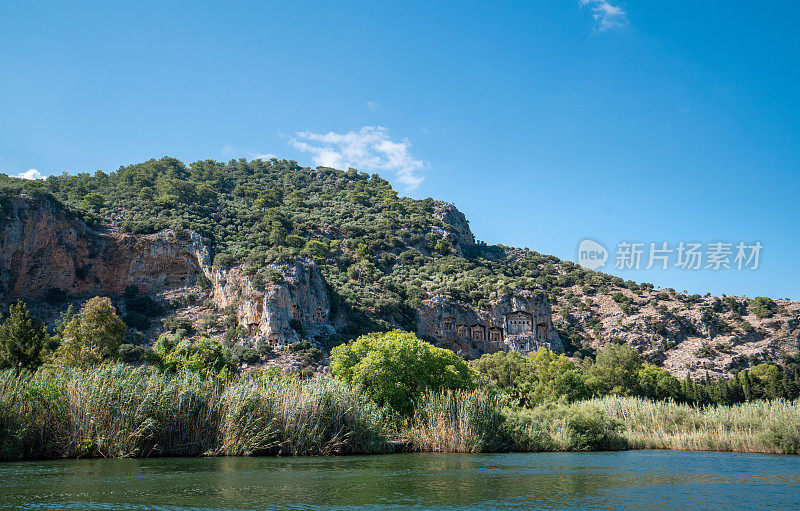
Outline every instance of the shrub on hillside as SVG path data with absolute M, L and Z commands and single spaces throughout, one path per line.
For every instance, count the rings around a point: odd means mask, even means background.
M 777 311 L 778 307 L 775 301 L 768 297 L 757 297 L 748 301 L 748 309 L 760 319 L 771 317 Z

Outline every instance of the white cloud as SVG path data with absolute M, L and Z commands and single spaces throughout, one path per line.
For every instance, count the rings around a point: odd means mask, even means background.
M 378 103 L 373 101 L 367 101 L 365 104 L 370 111 L 374 112 L 378 110 Z
M 224 145 L 221 151 L 222 155 L 228 158 L 234 158 L 238 156 L 240 157 L 243 155 L 251 160 L 255 160 L 259 159 L 264 160 L 268 160 L 275 157 L 275 155 L 271 153 L 263 153 L 255 151 L 247 150 L 242 152 L 228 145 Z
M 299 132 L 289 141 L 297 150 L 312 153 L 312 159 L 316 165 L 342 169 L 353 167 L 366 171 L 390 171 L 396 175 L 398 182 L 410 189 L 417 187 L 424 178 L 418 174 L 424 166 L 423 162 L 412 157 L 409 152 L 410 144 L 408 140 L 394 141 L 389 138 L 387 129 L 383 127 L 364 126 L 359 130 L 341 134 L 332 131 L 325 134 L 310 132 Z
M 581 7 L 589 7 L 593 12 L 593 18 L 597 21 L 598 25 L 597 29 L 601 31 L 617 28 L 625 25 L 627 21 L 626 12 L 620 7 L 614 5 L 607 0 L 579 0 Z
M 251 160 L 258 160 L 258 159 L 266 161 L 276 157 L 273 153 L 261 153 L 250 151 L 246 151 L 246 153 Z
M 29 170 L 22 172 L 13 177 L 31 180 L 45 179 L 47 176 L 44 175 L 36 169 L 29 169 Z

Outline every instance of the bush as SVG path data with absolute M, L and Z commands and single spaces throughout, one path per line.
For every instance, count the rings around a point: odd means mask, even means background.
M 190 335 L 194 332 L 194 328 L 190 320 L 186 318 L 179 318 L 175 316 L 170 316 L 162 320 L 162 324 L 166 330 L 172 333 L 175 333 L 179 331 L 183 331 Z
M 351 386 L 359 386 L 366 394 L 380 405 L 386 404 L 403 415 L 411 415 L 413 411 L 413 402 L 428 391 L 454 390 L 459 389 L 470 390 L 474 388 L 473 379 L 474 373 L 468 365 L 451 351 L 439 348 L 421 340 L 411 333 L 395 330 L 387 333 L 375 333 L 364 335 L 346 345 L 336 346 L 331 353 L 331 367 L 336 378 Z
M 258 340 L 256 349 L 261 356 L 266 356 L 272 354 L 272 348 L 270 344 L 263 338 Z
M 627 441 L 620 434 L 620 423 L 610 418 L 606 412 L 592 402 L 582 402 L 569 405 L 551 403 L 532 409 L 524 409 L 511 412 L 505 426 L 508 436 L 515 445 L 515 449 L 525 451 L 548 451 L 555 450 L 578 451 L 601 450 L 620 450 L 628 448 Z
M 145 353 L 145 349 L 141 346 L 136 345 L 132 344 L 121 344 L 119 348 L 119 354 L 121 359 L 126 362 L 131 363 L 140 361 L 143 357 Z
M 152 318 L 159 315 L 163 312 L 163 308 L 159 303 L 148 296 L 137 296 L 133 297 L 129 297 L 125 299 L 125 310 L 132 311 Z
M 212 284 L 210 280 L 201 270 L 197 275 L 196 280 L 196 285 L 202 289 L 206 291 L 210 290 L 212 288 Z
M 130 311 L 124 315 L 123 320 L 126 325 L 131 328 L 137 329 L 143 331 L 148 329 L 150 325 L 150 320 L 144 315 L 134 311 Z
M 237 364 L 219 342 L 203 335 L 199 340 L 193 343 L 187 339 L 179 339 L 174 336 L 165 334 L 160 336 L 153 348 L 146 353 L 146 359 L 150 362 L 156 364 L 164 371 L 181 374 L 193 373 L 199 375 L 203 378 L 215 378 L 223 380 L 238 372 Z
M 748 309 L 760 319 L 771 317 L 777 312 L 778 307 L 775 301 L 767 297 L 757 297 L 748 301 Z

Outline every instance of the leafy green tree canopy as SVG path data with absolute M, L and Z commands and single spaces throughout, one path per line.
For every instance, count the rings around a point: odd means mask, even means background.
M 627 345 L 610 344 L 597 354 L 596 362 L 588 371 L 589 378 L 587 383 L 597 395 L 611 394 L 626 395 L 635 395 L 637 390 L 639 373 L 642 363 L 638 352 Z
M 578 368 L 566 356 L 553 353 L 545 348 L 541 348 L 525 357 L 517 352 L 501 352 L 485 355 L 472 363 L 473 367 L 491 382 L 497 385 L 521 405 L 531 406 L 560 400 L 571 401 L 587 397 L 588 393 L 583 372 Z
M 335 347 L 331 353 L 331 367 L 336 378 L 351 386 L 359 386 L 371 398 L 380 404 L 387 404 L 399 412 L 407 415 L 413 413 L 413 401 L 417 399 L 427 390 L 435 391 L 474 388 L 473 378 L 474 372 L 466 363 L 451 351 L 436 347 L 418 338 L 412 333 L 396 330 L 386 333 L 372 333 L 364 335 L 346 345 Z
M 118 315 L 109 298 L 103 297 L 94 297 L 83 306 L 77 316 L 64 326 L 62 343 L 56 352 L 56 363 L 61 365 L 80 366 L 88 366 L 99 362 L 104 359 L 117 357 L 120 344 L 121 346 L 126 329 L 125 325 Z

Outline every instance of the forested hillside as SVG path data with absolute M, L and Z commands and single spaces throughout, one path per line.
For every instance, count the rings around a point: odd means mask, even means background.
M 66 174 L 35 182 L 0 176 L 2 193 L 50 194 L 73 214 L 99 229 L 138 234 L 153 233 L 165 228 L 198 231 L 213 249 L 215 268 L 243 264 L 254 271 L 268 263 L 292 260 L 301 255 L 315 259 L 334 296 L 350 311 L 352 335 L 377 327 L 415 329 L 415 307 L 426 297 L 442 293 L 479 306 L 514 290 L 542 288 L 551 296 L 556 324 L 569 354 L 584 356 L 609 342 L 624 342 L 634 346 L 650 360 L 677 369 L 724 371 L 764 360 L 779 359 L 781 353 L 797 350 L 797 308 L 794 302 L 691 296 L 581 268 L 573 263 L 529 250 L 475 243 L 458 227 L 445 222 L 444 203 L 432 199 L 416 200 L 399 196 L 385 179 L 351 169 L 307 168 L 286 160 L 199 161 L 188 165 L 168 157 L 125 167 L 113 172 Z M 781 319 L 777 326 L 767 322 Z

